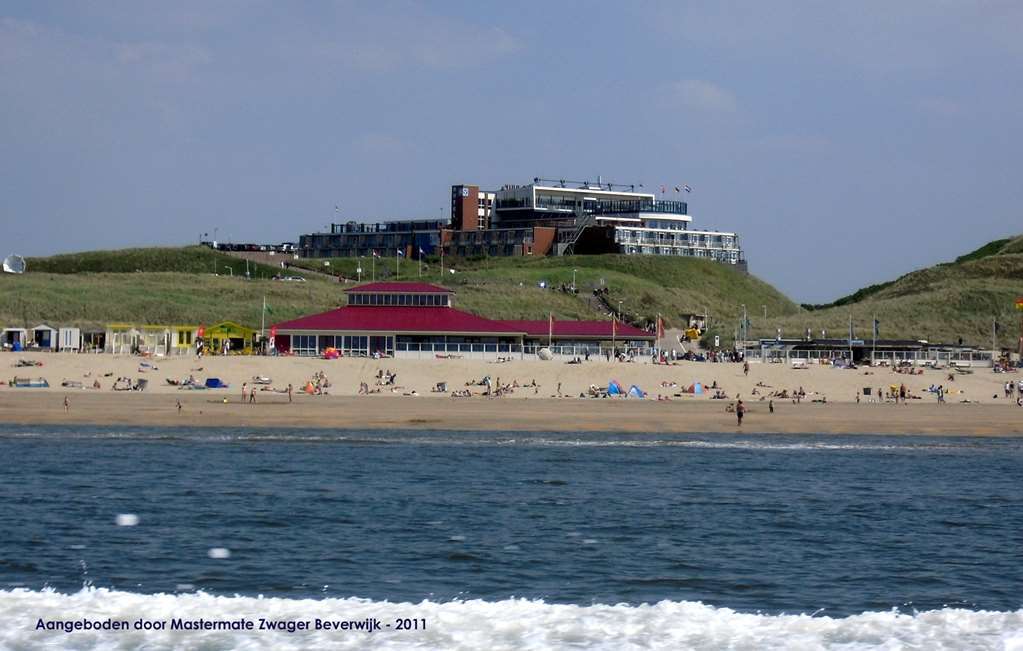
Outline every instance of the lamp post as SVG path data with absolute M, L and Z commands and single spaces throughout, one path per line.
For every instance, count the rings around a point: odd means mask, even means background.
M 746 341 L 748 337 L 748 319 L 747 308 L 746 304 L 741 304 L 742 310 L 743 311 L 742 320 L 740 331 L 742 337 L 743 349 L 743 357 L 745 357 Z

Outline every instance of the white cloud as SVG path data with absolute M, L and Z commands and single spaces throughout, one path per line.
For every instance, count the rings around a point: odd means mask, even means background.
M 738 104 L 734 95 L 720 86 L 708 81 L 691 79 L 667 83 L 661 89 L 662 102 L 667 106 L 680 107 L 713 113 L 735 113 L 738 109 Z

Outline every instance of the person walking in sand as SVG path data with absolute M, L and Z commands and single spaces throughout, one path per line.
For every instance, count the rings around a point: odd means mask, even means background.
M 743 369 L 744 373 L 745 376 L 748 377 L 750 368 L 749 365 L 748 361 L 744 361 Z
M 742 400 L 738 400 L 735 409 L 737 420 L 738 426 L 742 427 L 741 426 L 745 411 L 745 407 Z
M 251 404 L 255 404 L 255 398 L 256 392 L 255 385 L 254 385 L 250 388 L 249 395 L 249 403 Z
M 775 410 L 774 409 L 773 400 L 769 400 L 769 406 L 768 404 L 769 409 L 769 413 L 771 413 L 773 414 Z
M 177 413 L 179 413 L 180 414 L 182 410 L 182 405 L 180 400 L 177 400 L 176 405 Z
M 247 383 L 243 383 L 241 390 L 241 399 L 243 403 L 246 401 L 247 395 Z
M 288 387 L 287 388 L 288 402 L 291 403 L 292 401 L 293 386 L 289 383 Z
M 63 404 L 65 413 L 68 413 L 70 408 L 70 404 L 69 397 L 65 395 L 64 398 Z

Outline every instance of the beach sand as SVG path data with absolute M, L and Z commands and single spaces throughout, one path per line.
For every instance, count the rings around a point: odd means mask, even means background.
M 0 386 L 0 423 L 79 423 L 131 425 L 441 429 L 476 430 L 672 432 L 904 433 L 956 435 L 1023 435 L 1023 409 L 1002 397 L 1004 382 L 1019 376 L 996 374 L 986 367 L 948 382 L 948 371 L 927 370 L 921 375 L 899 375 L 886 368 L 846 370 L 818 366 L 797 370 L 778 364 L 751 364 L 748 378 L 739 364 L 680 363 L 672 366 L 594 361 L 577 364 L 535 361 L 489 362 L 459 359 L 394 360 L 236 357 L 173 358 L 148 360 L 157 369 L 140 372 L 141 358 L 105 355 L 28 353 L 0 355 L 3 381 L 18 377 L 44 377 L 51 385 L 50 389 L 18 389 Z M 507 383 L 529 384 L 535 379 L 540 388 L 520 387 L 508 396 L 457 398 L 429 391 L 438 382 L 447 382 L 449 392 L 486 375 Z M 903 384 L 922 399 L 903 404 L 854 402 L 862 388 Z M 605 387 L 612 378 L 626 388 L 635 383 L 648 393 L 648 399 L 579 399 L 591 384 Z M 730 400 L 711 400 L 708 394 L 657 401 L 657 395 L 673 396 L 680 389 L 662 386 L 662 381 L 686 387 L 694 382 L 716 383 L 726 391 Z M 242 403 L 241 386 L 257 375 L 271 377 L 275 388 L 295 387 L 293 404 L 284 393 L 257 391 L 256 404 Z M 217 376 L 231 385 L 228 389 L 188 391 L 167 384 L 165 378 L 183 379 L 192 374 L 198 381 Z M 396 390 L 384 386 L 380 395 L 356 396 L 361 381 L 374 387 L 380 369 L 397 373 Z M 808 393 L 800 404 L 775 398 L 775 414 L 770 414 L 763 393 L 800 387 Z M 120 376 L 149 379 L 146 392 L 112 392 L 113 381 Z M 304 395 L 299 390 L 319 370 L 330 380 L 329 395 Z M 742 430 L 725 407 L 738 393 L 749 408 Z M 951 388 L 944 406 L 925 390 L 933 383 Z M 61 388 L 64 378 L 90 385 L 98 378 L 101 390 Z M 18 358 L 42 361 L 42 367 L 13 368 Z M 70 412 L 64 413 L 64 395 L 71 401 Z M 827 396 L 827 405 L 812 401 Z M 485 388 L 471 386 L 476 395 Z M 417 397 L 403 395 L 415 389 Z

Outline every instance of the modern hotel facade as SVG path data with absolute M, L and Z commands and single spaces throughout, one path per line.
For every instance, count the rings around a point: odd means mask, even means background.
M 413 258 L 420 255 L 493 256 L 591 254 L 609 253 L 698 257 L 745 268 L 746 263 L 737 232 L 693 229 L 687 202 L 658 199 L 656 195 L 618 184 L 560 181 L 536 178 L 528 185 L 506 185 L 494 192 L 482 191 L 477 185 L 463 184 L 452 186 L 450 220 L 391 221 L 377 224 L 333 224 L 329 233 L 317 233 L 300 236 L 299 253 L 305 257 L 369 255 L 374 249 L 383 252 L 396 249 Z

